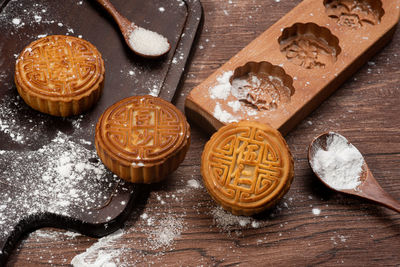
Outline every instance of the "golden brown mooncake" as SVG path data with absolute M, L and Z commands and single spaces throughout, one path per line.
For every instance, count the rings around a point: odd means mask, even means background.
M 190 143 L 190 128 L 184 115 L 172 104 L 160 98 L 149 96 L 133 96 L 122 100 L 109 107 L 101 116 L 96 126 L 95 141 L 97 152 L 104 165 L 108 167 L 111 171 L 120 177 L 130 182 L 137 183 L 153 183 L 161 181 L 169 174 L 178 168 L 180 164 L 184 159 Z
M 20 54 L 16 62 L 15 77 L 15 84 L 20 95 L 29 106 L 41 112 L 56 116 L 64 116 L 77 115 L 91 108 L 98 100 L 100 96 L 104 81 L 105 68 L 103 60 L 100 53 L 92 44 L 85 40 L 71 36 L 55 35 L 51 35 L 37 40 L 28 45 Z
M 289 189 L 293 179 L 294 173 L 293 159 L 285 140 L 278 131 L 267 125 L 251 121 L 240 121 L 242 122 L 229 124 L 219 129 L 207 143 L 202 155 L 201 166 L 201 171 L 205 185 L 212 198 L 224 208 L 236 215 L 253 215 L 271 207 L 277 203 Z

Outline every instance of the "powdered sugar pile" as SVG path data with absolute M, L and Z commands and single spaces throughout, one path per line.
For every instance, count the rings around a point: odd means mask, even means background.
M 137 52 L 143 55 L 154 56 L 161 55 L 165 53 L 169 50 L 170 46 L 168 39 L 161 35 L 157 33 L 140 27 L 135 26 L 133 27 L 137 27 L 130 33 L 129 38 L 129 43 L 132 48 Z
M 326 142 L 326 149 L 320 147 L 318 143 L 313 147 L 314 151 L 314 156 L 311 161 L 311 165 L 315 172 L 330 186 L 338 190 L 345 189 L 355 189 L 361 183 L 360 178 L 364 161 L 363 157 L 356 147 L 349 143 L 346 138 L 336 133 L 329 133 Z

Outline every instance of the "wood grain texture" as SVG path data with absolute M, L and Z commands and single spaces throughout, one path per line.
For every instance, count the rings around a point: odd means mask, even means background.
M 139 212 L 132 215 L 124 230 L 125 234 L 112 244 L 111 248 L 125 248 L 124 253 L 117 257 L 122 264 L 144 266 L 151 265 L 190 266 L 233 265 L 252 266 L 299 266 L 310 265 L 333 266 L 398 266 L 400 259 L 400 215 L 388 209 L 347 196 L 331 192 L 315 178 L 307 162 L 307 146 L 313 137 L 325 131 L 333 130 L 343 134 L 363 153 L 370 168 L 383 188 L 395 198 L 400 200 L 400 33 L 398 30 L 389 44 L 298 126 L 288 134 L 286 138 L 295 160 L 295 176 L 292 188 L 277 207 L 250 220 L 259 223 L 259 229 L 248 225 L 243 227 L 238 224 L 224 228 L 215 219 L 216 204 L 210 198 L 203 187 L 198 189 L 187 186 L 188 180 L 193 179 L 201 182 L 200 169 L 200 155 L 208 136 L 195 126 L 192 129 L 192 144 L 185 160 L 179 169 L 163 183 L 155 186 L 148 200 L 143 200 Z M 202 0 L 205 16 L 204 27 L 183 84 L 176 98 L 176 104 L 182 111 L 186 94 L 196 86 L 256 37 L 301 1 L 247 0 Z M 9 266 L 69 266 L 72 258 L 94 244 L 97 240 L 83 236 L 71 237 L 60 232 L 49 229 L 39 234 L 32 234 L 24 239 L 9 260 Z M 158 223 L 169 217 L 179 220 L 181 227 L 180 235 L 167 245 L 157 248 L 151 241 L 151 233 L 157 234 Z M 321 209 L 320 215 L 313 215 L 312 208 Z M 155 219 L 148 224 L 148 219 Z M 47 235 L 56 236 L 50 239 Z
M 211 132 L 232 121 L 251 120 L 269 124 L 285 135 L 301 121 L 344 82 L 350 77 L 392 38 L 395 27 L 399 20 L 400 12 L 398 8 L 400 1 L 382 0 L 380 8 L 370 6 L 370 12 L 377 12 L 383 8 L 387 11 L 381 19 L 363 26 L 354 23 L 352 27 L 341 24 L 339 20 L 329 17 L 328 11 L 336 10 L 319 0 L 304 0 L 277 22 L 260 35 L 189 93 L 186 100 L 185 109 L 187 116 Z M 231 78 L 232 88 L 231 92 L 222 96 L 213 92 L 222 76 L 229 71 L 235 71 Z M 247 80 L 252 85 L 251 79 L 257 78 L 263 85 L 250 89 L 239 89 L 243 86 L 235 86 L 234 81 Z M 281 80 L 284 86 L 267 78 L 263 74 Z M 334 1 L 336 8 L 339 3 L 358 3 L 350 1 Z M 231 103 L 238 103 L 240 108 L 236 110 Z M 226 115 L 222 115 L 217 110 L 223 110 Z M 290 87 L 291 97 L 287 92 Z M 345 15 L 341 13 L 340 18 Z
M 44 154 L 37 149 L 50 145 L 56 136 L 64 131 L 73 144 L 85 141 L 87 145 L 94 142 L 94 127 L 99 117 L 107 107 L 128 96 L 146 94 L 155 89 L 167 100 L 171 99 L 183 73 L 185 64 L 201 18 L 201 8 L 198 0 L 190 0 L 183 2 L 164 0 L 149 1 L 144 4 L 142 0 L 113 0 L 114 4 L 127 15 L 129 19 L 135 18 L 141 26 L 148 17 L 161 16 L 148 26 L 155 27 L 160 26 L 171 42 L 173 49 L 168 55 L 157 61 L 147 60 L 134 55 L 120 38 L 120 34 L 116 25 L 97 2 L 91 1 L 67 1 L 62 9 L 56 1 L 0 1 L 0 30 L 3 34 L 0 40 L 0 127 L 0 204 L 0 266 L 4 265 L 9 253 L 22 234 L 45 226 L 71 229 L 92 236 L 99 237 L 113 232 L 121 227 L 134 203 L 134 196 L 139 197 L 139 194 L 130 194 L 138 187 L 131 185 L 127 186 L 113 178 L 112 172 L 104 173 L 100 184 L 94 175 L 85 175 L 86 171 L 81 169 L 77 176 L 71 175 L 65 184 L 61 174 L 57 176 L 63 186 L 56 188 L 59 183 L 55 180 L 48 184 L 44 183 L 46 175 L 39 170 L 51 171 L 52 167 L 44 167 L 43 163 L 48 164 L 57 159 L 62 152 L 55 156 L 51 147 Z M 102 96 L 93 108 L 81 117 L 83 124 L 71 124 L 77 122 L 77 118 L 64 119 L 43 115 L 30 109 L 19 97 L 13 81 L 16 57 L 25 46 L 43 34 L 48 35 L 69 35 L 80 36 L 95 45 L 104 60 L 107 72 Z M 79 63 L 62 60 L 64 64 L 83 70 L 65 80 L 81 75 L 88 69 Z M 45 57 L 49 55 L 63 57 L 61 50 L 54 51 L 50 49 L 40 54 Z M 53 209 L 51 203 L 58 204 L 67 202 L 71 204 L 67 211 L 61 208 Z M 85 153 L 81 161 L 90 164 L 98 161 Z M 35 69 L 32 75 L 33 79 L 43 79 L 43 72 Z M 71 151 L 69 144 L 64 143 L 57 150 Z M 96 154 L 94 146 L 88 145 L 83 151 L 92 153 Z M 161 14 L 158 8 L 161 4 L 169 8 Z M 11 133 L 7 125 L 15 127 L 17 134 Z M 37 159 L 29 153 L 38 154 Z M 20 143 L 14 138 L 18 135 Z M 136 192 L 144 192 L 138 188 Z M 75 200 L 69 201 L 69 196 Z

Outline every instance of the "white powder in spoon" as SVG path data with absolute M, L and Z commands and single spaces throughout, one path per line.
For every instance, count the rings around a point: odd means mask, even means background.
M 137 52 L 143 55 L 154 56 L 161 55 L 165 53 L 169 50 L 170 46 L 168 39 L 161 35 L 155 32 L 139 27 L 137 27 L 130 33 L 129 38 L 129 43 L 132 48 Z
M 362 173 L 362 168 L 364 161 L 363 157 L 356 147 L 349 143 L 346 138 L 336 133 L 331 133 L 326 140 L 326 149 L 322 148 L 317 142 L 314 146 L 314 156 L 311 161 L 311 165 L 313 169 L 325 183 L 336 190 L 349 189 L 354 189 L 361 183 L 360 176 Z

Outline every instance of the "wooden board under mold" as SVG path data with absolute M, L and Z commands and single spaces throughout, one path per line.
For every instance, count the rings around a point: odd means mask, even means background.
M 394 32 L 400 16 L 399 0 L 356 1 L 350 0 L 305 0 L 268 29 L 199 85 L 191 91 L 186 100 L 185 107 L 187 116 L 208 131 L 212 132 L 229 122 L 244 120 L 254 120 L 269 124 L 286 134 L 333 92 L 360 67 L 365 63 L 390 40 Z M 266 109 L 248 102 L 244 99 L 239 99 L 230 93 L 219 96 L 211 95 L 210 91 L 218 85 L 221 78 L 229 72 L 233 74 L 236 69 L 245 65 L 250 62 L 265 62 L 270 62 L 277 71 L 262 70 L 258 67 L 253 67 L 252 72 L 261 71 L 260 76 L 271 76 L 280 80 L 289 80 L 287 87 L 293 91 L 288 101 L 279 102 L 272 108 Z

